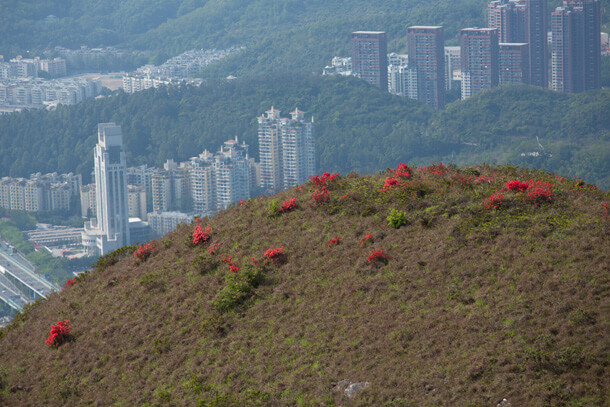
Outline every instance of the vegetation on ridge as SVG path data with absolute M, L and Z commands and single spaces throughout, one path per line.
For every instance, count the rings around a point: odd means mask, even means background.
M 374 176 L 325 174 L 279 195 L 246 201 L 210 218 L 194 221 L 133 254 L 135 246 L 99 259 L 97 268 L 16 318 L 12 325 L 0 332 L 0 405 L 60 404 L 171 405 L 258 405 L 491 406 L 506 397 L 513 405 L 542 406 L 603 406 L 609 404 L 608 343 L 609 276 L 608 239 L 610 235 L 609 195 L 584 182 L 514 167 L 474 167 L 462 169 L 438 164 L 417 169 L 402 165 Z M 45 343 L 51 325 L 69 320 L 71 340 L 54 349 Z M 336 384 L 344 379 L 371 384 L 350 400 Z

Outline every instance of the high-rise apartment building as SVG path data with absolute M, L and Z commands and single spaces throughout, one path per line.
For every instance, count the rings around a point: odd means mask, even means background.
M 508 43 L 526 42 L 527 20 L 526 5 L 520 0 L 495 0 L 488 3 L 488 27 L 498 29 L 499 42 Z
M 453 82 L 455 76 L 456 80 L 459 80 L 461 72 L 461 54 L 459 46 L 450 46 L 444 47 L 445 63 L 445 90 L 451 90 L 454 86 Z
M 552 46 L 552 74 L 551 85 L 554 90 L 576 93 L 592 89 L 597 89 L 601 87 L 601 29 L 600 4 L 598 0 L 569 0 L 564 2 L 564 7 L 559 7 L 551 14 Z
M 443 26 L 413 26 L 407 28 L 407 35 L 409 58 L 409 66 L 416 69 L 417 73 L 417 97 L 420 102 L 431 106 L 438 110 L 444 109 L 445 103 L 445 81 Z
M 529 83 L 529 60 L 528 43 L 499 43 L 499 84 L 525 84 Z
M 315 175 L 315 149 L 313 133 L 313 119 L 311 122 L 305 121 L 303 112 L 296 109 L 291 114 L 291 118 L 280 118 L 280 111 L 273 108 L 258 118 L 258 132 L 261 180 L 261 187 L 270 192 L 276 192 L 307 181 L 309 176 Z
M 385 90 L 388 88 L 387 77 L 387 38 L 385 32 L 375 31 L 357 31 L 351 33 L 352 59 L 352 73 L 369 83 Z
M 281 136 L 279 123 L 280 115 L 280 111 L 273 108 L 265 112 L 267 114 L 258 117 L 259 160 L 261 165 L 261 187 L 267 191 L 271 191 L 275 192 L 281 190 L 283 177 L 282 168 Z
M 197 156 L 190 159 L 189 166 L 189 178 L 194 210 L 198 215 L 205 216 L 212 215 L 241 200 L 246 200 L 250 198 L 250 160 L 248 156 L 248 145 L 244 143 L 240 144 L 237 139 L 225 142 L 219 151 L 215 154 L 205 151 Z
M 313 133 L 313 122 L 304 120 L 304 112 L 296 109 L 290 113 L 291 118 L 280 118 L 281 149 L 282 155 L 282 185 L 284 189 L 306 182 L 309 176 L 315 175 L 315 157 Z
M 530 68 L 529 83 L 536 86 L 547 87 L 548 83 L 547 26 L 547 0 L 522 0 L 522 4 L 526 6 L 526 40 L 518 42 L 527 42 L 529 45 L 529 66 Z
M 466 99 L 479 92 L 497 86 L 499 81 L 499 51 L 498 34 L 497 29 L 491 28 L 467 28 L 461 30 L 460 35 L 462 79 L 461 84 L 461 95 L 462 99 Z
M 238 139 L 226 141 L 219 152 L 214 156 L 213 166 L 213 170 L 215 186 L 216 210 L 222 210 L 241 200 L 246 200 L 250 198 L 250 175 L 248 153 L 248 147 L 245 143 L 239 144 Z
M 214 174 L 212 165 L 214 158 L 213 154 L 206 150 L 197 156 L 190 159 L 190 180 L 193 205 L 193 210 L 202 216 L 210 215 L 216 212 L 216 200 Z
M 98 142 L 94 151 L 94 159 L 96 194 L 96 218 L 85 223 L 85 230 L 83 234 L 83 245 L 88 248 L 89 252 L 104 255 L 110 252 L 130 243 L 128 202 L 126 172 L 125 153 L 123 149 L 122 134 L 121 128 L 114 123 L 100 123 L 98 127 Z
M 488 28 L 496 28 L 498 32 L 499 43 L 528 43 L 528 60 L 529 72 L 527 77 L 530 84 L 542 87 L 548 87 L 547 71 L 548 67 L 547 44 L 547 13 L 546 0 L 498 0 L 488 3 Z

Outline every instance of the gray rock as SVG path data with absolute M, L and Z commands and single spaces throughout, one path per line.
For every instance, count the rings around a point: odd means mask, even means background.
M 333 390 L 333 391 L 338 392 L 344 392 L 346 389 L 351 383 L 352 382 L 348 379 L 343 379 L 334 385 Z
M 358 383 L 353 383 L 348 386 L 345 390 L 345 393 L 346 397 L 350 399 L 356 396 L 356 394 L 365 389 L 370 387 L 371 384 L 368 382 L 356 382 Z

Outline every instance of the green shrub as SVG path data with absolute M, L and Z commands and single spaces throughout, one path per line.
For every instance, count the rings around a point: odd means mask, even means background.
M 267 203 L 267 215 L 270 217 L 277 217 L 280 213 L 280 205 L 277 199 L 273 199 Z
M 390 213 L 388 217 L 386 218 L 388 221 L 389 226 L 394 227 L 392 228 L 398 229 L 402 226 L 407 225 L 407 221 L 405 212 L 403 211 L 399 211 L 395 209 L 390 209 Z
M 263 275 L 261 270 L 248 265 L 241 268 L 238 272 L 228 274 L 225 280 L 226 285 L 222 288 L 213 301 L 213 306 L 220 312 L 227 312 L 232 310 L 243 303 L 251 296 L 252 292 L 262 281 Z

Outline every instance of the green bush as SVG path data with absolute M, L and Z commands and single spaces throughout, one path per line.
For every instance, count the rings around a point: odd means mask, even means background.
M 279 215 L 280 211 L 280 205 L 277 199 L 272 199 L 272 200 L 268 202 L 267 209 L 267 215 L 270 217 L 275 217 Z
M 405 212 L 403 211 L 399 211 L 395 209 L 390 209 L 390 213 L 388 217 L 386 218 L 388 221 L 389 226 L 394 227 L 392 228 L 398 229 L 402 226 L 407 225 L 407 221 Z
M 260 269 L 249 266 L 245 266 L 235 273 L 229 273 L 225 280 L 226 285 L 222 288 L 213 301 L 213 306 L 220 312 L 227 312 L 232 310 L 246 301 L 251 296 L 252 292 L 262 281 L 263 275 Z

